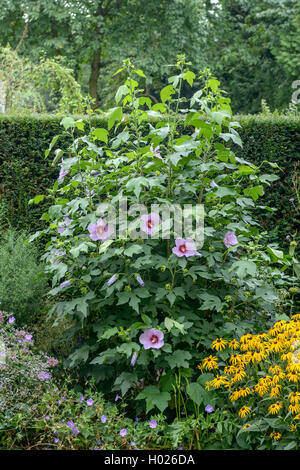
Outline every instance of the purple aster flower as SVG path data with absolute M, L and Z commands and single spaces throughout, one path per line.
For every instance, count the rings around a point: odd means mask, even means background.
M 290 235 L 288 235 L 284 238 L 289 239 L 290 237 Z
M 114 274 L 107 282 L 107 286 L 110 287 L 113 283 L 117 281 L 118 278 L 117 275 Z
M 84 396 L 82 395 L 81 395 L 80 400 L 81 404 L 84 400 Z
M 34 337 L 30 334 L 26 334 L 25 337 L 25 341 L 30 342 L 32 342 L 32 337 Z
M 120 434 L 121 437 L 125 437 L 127 434 L 127 429 L 125 428 L 121 430 L 119 434 Z
M 190 238 L 185 239 L 177 238 L 175 241 L 176 246 L 172 249 L 172 251 L 176 256 L 181 257 L 186 256 L 184 257 L 197 256 L 201 257 L 202 255 L 197 251 L 196 250 L 196 246 L 194 241 Z
M 150 428 L 154 429 L 156 428 L 158 424 L 156 420 L 151 420 L 149 424 Z
M 72 429 L 73 429 L 73 428 L 75 425 L 75 423 L 71 420 L 70 419 L 67 423 L 67 426 Z
M 179 450 L 184 450 L 184 447 L 183 446 L 179 446 L 178 449 Z
M 162 160 L 163 160 L 159 152 L 158 151 L 160 148 L 160 146 L 155 147 L 155 149 L 153 148 L 153 144 L 151 144 L 150 148 L 150 152 L 153 153 L 153 156 Z
M 78 433 L 79 435 L 79 429 L 77 427 L 73 427 L 72 429 L 73 433 L 77 435 Z
M 136 443 L 133 441 L 131 441 L 130 444 L 131 447 L 136 447 Z
M 107 240 L 112 236 L 114 232 L 114 228 L 113 226 L 108 224 L 104 221 L 102 219 L 98 219 L 97 223 L 95 224 L 92 223 L 88 225 L 88 230 L 90 233 L 90 238 L 94 241 L 100 240 L 103 241 Z
M 11 324 L 15 323 L 15 316 L 14 318 L 13 316 L 9 318 L 8 323 Z
M 148 349 L 152 348 L 157 349 L 161 348 L 164 344 L 164 335 L 162 331 L 153 329 L 146 329 L 140 337 L 139 340 L 142 345 L 143 343 L 144 349 Z
M 54 440 L 54 444 L 55 442 L 56 444 L 59 442 L 59 438 L 55 438 Z
M 92 398 L 88 398 L 90 399 L 86 400 L 87 406 L 92 406 L 94 402 Z
M 205 411 L 210 414 L 211 413 L 214 411 L 213 407 L 209 404 L 205 407 Z
M 238 240 L 234 232 L 227 232 L 224 239 L 224 243 L 227 248 L 231 247 L 229 246 L 234 246 L 238 244 Z
M 62 234 L 66 229 L 72 222 L 72 219 L 68 218 L 70 217 L 65 217 L 63 221 L 63 224 L 57 228 L 59 229 L 57 230 L 59 234 Z
M 142 278 L 140 278 L 142 277 L 138 275 L 137 274 L 136 279 L 141 286 L 144 286 L 144 282 Z
M 49 420 L 50 418 L 49 414 L 48 416 L 47 414 L 45 417 L 46 420 Z
M 71 285 L 71 281 L 69 280 L 68 280 L 60 284 L 60 288 L 63 289 L 68 287 Z
M 134 352 L 131 359 L 130 365 L 133 367 L 135 365 L 138 355 L 136 352 Z
M 101 418 L 100 417 L 102 423 L 105 424 L 107 420 L 107 416 L 106 415 L 102 415 Z
M 155 213 L 151 213 L 149 214 L 145 214 L 141 216 L 141 219 L 143 223 L 141 229 L 144 232 L 148 234 L 152 234 L 158 224 L 162 222 L 161 221 L 159 214 Z

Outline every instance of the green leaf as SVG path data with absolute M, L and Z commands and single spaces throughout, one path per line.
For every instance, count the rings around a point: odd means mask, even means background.
M 200 405 L 203 401 L 204 390 L 200 384 L 196 382 L 193 382 L 188 385 L 186 389 L 189 396 L 197 405 Z
M 121 85 L 118 89 L 115 96 L 115 100 L 117 105 L 122 98 L 122 97 L 128 95 L 130 92 L 129 87 L 128 89 L 127 85 Z
M 45 196 L 43 195 L 38 195 L 33 198 L 34 199 L 29 200 L 28 204 L 38 204 L 42 201 L 44 200 Z
M 102 334 L 101 339 L 107 339 L 111 338 L 111 337 L 116 335 L 118 332 L 118 328 L 116 327 L 112 328 L 111 328 L 107 330 Z
M 65 130 L 69 130 L 67 129 L 74 127 L 75 123 L 75 120 L 71 117 L 66 117 L 68 116 L 64 117 L 60 123 L 65 129 Z
M 156 407 L 162 412 L 168 407 L 168 403 L 171 398 L 170 394 L 168 392 L 164 392 L 160 391 L 158 387 L 154 386 L 147 386 L 136 398 L 137 400 L 141 399 L 145 399 L 146 401 L 146 413 L 147 413 Z
M 252 197 L 252 198 L 255 202 L 259 197 L 260 196 L 264 195 L 264 189 L 262 185 L 257 185 L 259 186 L 249 187 L 245 189 L 244 190 L 244 194 L 247 196 Z
M 176 368 L 174 367 L 183 368 L 188 368 L 189 366 L 189 362 L 188 362 L 192 357 L 192 356 L 188 351 L 180 350 L 176 350 L 172 355 L 167 357 L 166 359 L 169 364 L 171 369 Z
M 102 141 L 106 143 L 108 142 L 108 132 L 106 129 L 102 128 L 97 128 L 93 130 L 92 134 L 96 140 L 98 140 Z
M 162 103 L 164 103 L 169 100 L 172 95 L 175 94 L 175 91 L 173 86 L 171 85 L 167 85 L 167 86 L 163 88 L 160 92 L 160 95 Z
M 121 107 L 116 107 L 118 108 L 114 108 L 110 109 L 108 116 L 108 130 L 109 130 L 113 127 L 115 122 L 117 121 L 121 121 L 123 116 L 123 112 Z
M 257 267 L 255 263 L 253 261 L 249 260 L 239 260 L 235 262 L 234 262 L 229 271 L 230 273 L 232 270 L 236 270 L 238 277 L 241 279 L 245 278 L 248 275 L 254 276 L 255 275 L 257 271 Z
M 191 71 L 186 71 L 184 74 L 183 79 L 187 81 L 191 87 L 193 86 L 193 82 L 196 77 L 195 73 Z
M 138 378 L 136 373 L 126 372 L 122 372 L 117 378 L 114 383 L 113 391 L 114 390 L 121 390 L 122 396 L 124 396 L 131 387 L 134 382 L 137 382 Z

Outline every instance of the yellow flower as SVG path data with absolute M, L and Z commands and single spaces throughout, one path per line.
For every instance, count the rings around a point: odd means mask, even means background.
M 215 351 L 219 351 L 226 348 L 227 341 L 222 338 L 218 338 L 212 342 L 211 347 L 211 348 L 217 350 Z
M 294 404 L 298 404 L 300 400 L 300 393 L 298 392 L 291 392 L 288 397 L 291 403 Z
M 271 398 L 275 398 L 279 396 L 280 394 L 281 388 L 283 388 L 279 385 L 274 385 L 276 386 L 272 386 L 270 392 L 270 396 Z
M 238 413 L 241 418 L 245 418 L 247 415 L 251 414 L 251 408 L 246 406 L 243 406 L 239 411 Z
M 242 430 L 246 430 L 252 425 L 250 423 L 246 423 L 242 428 Z
M 204 359 L 202 363 L 202 368 L 201 366 L 197 366 L 200 368 L 209 370 L 218 369 L 217 357 L 211 355 L 205 358 Z
M 230 349 L 235 350 L 239 349 L 239 343 L 238 341 L 234 339 L 235 340 L 230 341 L 228 345 Z
M 270 435 L 270 437 L 274 439 L 275 440 L 279 440 L 281 438 L 281 434 L 279 433 L 272 432 Z
M 289 406 L 288 410 L 293 414 L 297 414 L 300 413 L 300 405 L 295 403 L 291 403 Z
M 275 415 L 273 414 L 278 414 L 278 413 L 281 409 L 283 406 L 282 402 L 279 402 L 275 403 L 269 406 L 268 410 L 270 414 Z
M 210 385 L 214 387 L 215 388 L 220 388 L 223 384 L 225 387 L 229 387 L 229 382 L 227 377 L 225 376 L 218 376 L 211 380 L 211 381 L 206 383 L 206 385 L 210 386 Z
M 298 381 L 298 375 L 295 373 L 289 372 L 291 373 L 289 373 L 285 376 L 288 378 L 289 382 L 297 383 Z
M 291 424 L 290 427 L 290 432 L 292 432 L 296 431 L 297 427 L 297 424 Z
M 236 373 L 235 374 L 231 379 L 231 383 L 235 383 L 242 380 L 242 379 L 246 377 L 247 374 L 246 373 L 243 369 L 237 369 Z

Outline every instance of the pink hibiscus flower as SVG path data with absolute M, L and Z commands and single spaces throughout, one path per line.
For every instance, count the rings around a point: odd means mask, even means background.
M 94 241 L 95 241 L 99 240 L 104 241 L 108 239 L 112 236 L 114 232 L 114 228 L 113 226 L 108 224 L 104 221 L 102 219 L 98 219 L 97 223 L 95 224 L 89 224 L 88 229 L 90 233 L 90 238 Z
M 152 348 L 157 349 L 161 348 L 164 344 L 164 334 L 159 330 L 152 329 L 148 329 L 144 331 L 144 333 L 140 336 L 139 340 L 140 342 L 144 347 L 144 349 L 148 349 Z
M 176 256 L 181 257 L 186 256 L 184 257 L 197 256 L 201 257 L 202 256 L 196 249 L 195 241 L 190 238 L 185 239 L 177 238 L 175 241 L 176 246 L 172 249 L 172 251 Z
M 231 247 L 229 246 L 234 246 L 238 244 L 238 240 L 234 232 L 227 232 L 224 239 L 224 243 L 227 248 Z
M 160 153 L 158 151 L 160 148 L 160 146 L 155 147 L 155 148 L 154 150 L 152 143 L 150 147 L 150 152 L 153 153 L 153 156 L 158 158 L 162 160 L 163 160 Z
M 155 228 L 161 221 L 159 214 L 155 213 L 151 213 L 149 214 L 145 214 L 141 216 L 141 219 L 143 223 L 141 229 L 144 232 L 148 234 L 152 234 L 155 229 Z

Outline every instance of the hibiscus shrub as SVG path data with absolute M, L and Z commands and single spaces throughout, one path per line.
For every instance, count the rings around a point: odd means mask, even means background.
M 259 168 L 244 159 L 236 158 L 228 142 L 243 146 L 238 133 L 239 123 L 233 121 L 229 98 L 223 96 L 219 81 L 205 72 L 199 76 L 205 85 L 192 96 L 189 104 L 180 94 L 183 82 L 192 85 L 195 78 L 182 56 L 176 64 L 177 74 L 169 78 L 169 84 L 160 91 L 161 102 L 153 104 L 137 83 L 146 76 L 127 60 L 119 73 L 127 73 L 127 78 L 116 94 L 116 107 L 107 112 L 109 133 L 105 128 L 86 128 L 84 121 L 66 117 L 61 121 L 64 130 L 61 138 L 73 137 L 73 143 L 66 152 L 56 148 L 53 164 L 60 164 L 59 176 L 48 196 L 53 203 L 43 219 L 49 223 L 49 228 L 34 235 L 31 240 L 42 234 L 52 235 L 43 259 L 48 262 L 47 273 L 53 284 L 50 294 L 56 300 L 49 315 L 72 317 L 76 322 L 70 333 L 79 339 L 78 346 L 68 358 L 68 366 L 81 366 L 85 375 L 94 377 L 102 391 L 116 391 L 125 395 L 130 389 L 131 397 L 146 402 L 146 412 L 158 408 L 161 412 L 167 407 L 172 393 L 171 380 L 180 368 L 190 377 L 203 348 L 199 341 L 202 334 L 203 319 L 209 322 L 217 315 L 232 320 L 271 315 L 281 300 L 273 283 L 285 284 L 287 279 L 277 263 L 283 263 L 283 255 L 272 245 L 262 249 L 260 228 L 252 216 L 257 201 L 263 193 L 263 185 L 272 183 L 277 177 L 271 174 L 260 174 Z M 199 230 L 194 237 L 175 236 L 175 227 L 171 225 L 171 239 L 157 237 L 158 231 L 166 233 L 170 219 L 161 216 L 159 210 L 149 209 L 152 204 L 174 209 L 176 214 L 183 205 L 203 204 L 205 219 L 203 247 L 199 242 L 201 235 Z M 125 199 L 129 210 L 129 225 L 124 228 L 123 212 L 118 213 L 115 225 L 109 211 L 104 215 L 101 211 L 104 203 L 117 208 Z M 145 134 L 145 124 L 150 116 L 156 118 L 155 125 L 149 123 L 149 132 Z M 46 152 L 47 157 L 58 141 L 56 136 Z M 191 208 L 190 215 L 194 223 L 198 216 L 195 210 Z M 143 204 L 146 209 L 137 215 L 137 204 Z M 184 123 L 179 134 L 178 123 L 183 117 Z M 32 201 L 37 204 L 45 196 L 38 196 Z M 116 237 L 117 225 L 121 230 L 121 236 Z M 75 129 L 81 131 L 81 136 L 74 135 Z M 292 262 L 287 256 L 285 263 Z

